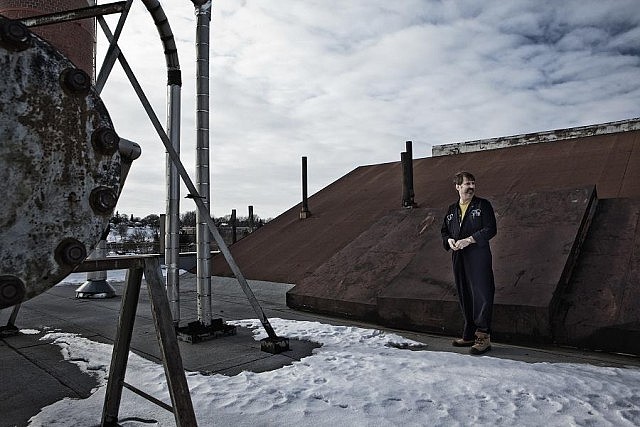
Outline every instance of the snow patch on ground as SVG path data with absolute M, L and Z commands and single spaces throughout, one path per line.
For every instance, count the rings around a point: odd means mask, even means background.
M 199 425 L 267 426 L 271 425 L 288 426 L 455 425 L 519 425 L 530 426 L 601 425 L 634 426 L 640 424 L 640 370 L 573 364 L 530 363 L 442 352 L 401 350 L 397 346 L 417 344 L 396 334 L 347 326 L 334 326 L 315 322 L 269 319 L 279 336 L 321 343 L 310 356 L 279 369 L 263 373 L 243 372 L 235 376 L 186 374 Z M 100 423 L 107 373 L 113 347 L 71 334 L 55 332 L 41 338 L 61 347 L 63 356 L 97 379 L 101 384 L 87 400 L 64 399 L 45 408 L 30 421 L 32 426 L 61 426 L 94 425 Z M 129 426 L 174 426 L 173 415 L 125 389 L 120 412 L 121 424 Z M 163 368 L 132 353 L 129 357 L 126 381 L 170 404 Z M 253 329 L 256 340 L 266 337 L 258 319 L 230 322 Z

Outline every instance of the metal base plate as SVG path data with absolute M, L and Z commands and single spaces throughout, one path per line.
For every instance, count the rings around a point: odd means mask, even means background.
M 20 329 L 13 325 L 7 325 L 5 326 L 0 327 L 0 338 L 15 336 L 20 334 Z
M 236 326 L 225 324 L 222 319 L 212 319 L 211 324 L 207 326 L 199 321 L 189 322 L 186 327 L 179 327 L 176 332 L 179 340 L 194 344 L 200 342 L 224 336 L 235 335 L 236 333 Z
M 116 295 L 115 289 L 105 280 L 88 280 L 76 290 L 76 298 L 82 299 L 83 298 L 102 299 L 115 297 Z
M 284 352 L 290 350 L 288 338 L 280 337 L 275 338 L 265 338 L 261 340 L 261 351 L 268 352 L 266 353 L 276 354 Z

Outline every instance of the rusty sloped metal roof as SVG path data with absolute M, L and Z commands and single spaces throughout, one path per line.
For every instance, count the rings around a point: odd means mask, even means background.
M 454 173 L 460 170 L 470 170 L 476 177 L 478 195 L 488 197 L 586 187 L 595 185 L 599 199 L 618 198 L 640 198 L 640 130 L 577 138 L 567 140 L 446 156 L 422 158 L 414 160 L 414 178 L 415 200 L 421 208 L 442 208 L 455 201 L 457 196 L 451 180 Z M 401 209 L 402 191 L 402 171 L 400 162 L 360 166 L 309 198 L 310 219 L 299 219 L 300 205 L 293 207 L 252 234 L 233 245 L 231 251 L 246 278 L 296 284 L 309 275 L 345 246 L 391 211 Z M 231 275 L 223 258 L 217 255 L 214 259 L 214 275 Z
M 287 295 L 287 304 L 294 308 L 363 319 L 387 326 L 456 335 L 462 326 L 447 253 L 440 248 L 439 225 L 445 207 L 457 199 L 451 178 L 456 171 L 468 170 L 476 174 L 478 194 L 493 200 L 498 222 L 498 234 L 492 242 L 496 283 L 493 336 L 501 341 L 550 342 L 640 355 L 640 291 L 637 286 L 640 274 L 640 130 L 574 138 L 575 139 L 414 160 L 415 209 L 402 209 L 401 162 L 359 167 L 314 195 L 309 199 L 310 219 L 299 219 L 300 206 L 294 207 L 232 247 L 233 255 L 247 278 L 297 284 Z M 420 237 L 415 234 L 420 222 L 431 215 L 434 219 L 430 229 Z M 230 274 L 223 258 L 214 258 L 215 274 Z

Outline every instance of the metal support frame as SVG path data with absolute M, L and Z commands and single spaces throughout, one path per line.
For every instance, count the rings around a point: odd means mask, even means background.
M 95 86 L 97 92 L 100 94 L 117 58 L 119 49 L 117 45 L 120 36 L 133 1 L 134 0 L 127 0 L 119 19 L 118 22 L 113 39 L 110 43 L 103 63 L 97 78 Z
M 19 328 L 15 327 L 15 323 L 21 304 L 16 304 L 13 308 L 10 316 L 6 325 L 1 327 L 0 328 L 0 337 L 14 336 L 19 334 Z
M 268 340 L 263 342 L 263 350 L 271 352 L 281 352 L 289 349 L 288 339 L 277 336 L 260 305 L 235 261 L 227 245 L 220 234 L 213 219 L 207 213 L 207 209 L 199 193 L 184 166 L 171 140 L 163 128 L 148 99 L 122 52 L 118 49 L 118 59 L 121 65 L 149 118 L 179 174 L 189 193 L 187 197 L 193 200 L 197 209 L 205 219 L 210 232 L 215 240 L 249 302 L 268 335 Z M 102 16 L 97 19 L 110 42 L 114 38 Z
M 175 322 L 164 285 L 158 257 L 147 256 L 114 259 L 86 260 L 76 271 L 96 271 L 127 268 L 128 272 L 113 351 L 102 417 L 102 426 L 117 426 L 120 403 L 124 387 L 173 412 L 177 426 L 196 426 L 197 424 L 175 332 Z M 32 17 L 25 26 L 35 26 L 96 16 L 110 44 L 106 58 L 97 80 L 96 90 L 101 91 L 114 63 L 118 59 L 167 151 L 167 157 L 176 173 L 181 177 L 205 222 L 267 333 L 269 337 L 262 342 L 262 349 L 274 353 L 289 350 L 288 340 L 277 336 L 221 236 L 205 204 L 185 169 L 179 157 L 179 111 L 181 78 L 175 43 L 166 17 L 158 0 L 142 0 L 153 18 L 164 45 L 168 71 L 169 109 L 168 118 L 169 135 L 165 132 L 135 76 L 119 48 L 117 42 L 133 0 L 113 4 L 54 14 L 50 16 Z M 143 274 L 146 279 L 154 322 L 171 400 L 171 406 L 124 382 L 133 329 Z M 102 14 L 122 12 L 116 31 L 113 36 Z M 177 261 L 179 253 L 177 245 L 172 243 L 169 230 L 167 236 L 167 253 Z M 16 305 L 8 322 L 12 327 L 21 305 Z M 170 296 L 177 295 L 178 290 L 176 282 L 173 289 L 169 289 Z M 170 229 L 175 212 L 167 212 Z M 168 266 L 168 283 L 172 275 L 170 268 L 177 267 L 177 263 Z
M 170 305 L 174 326 L 178 328 L 180 320 L 178 263 L 179 255 L 179 199 L 180 195 L 179 176 L 172 158 L 167 154 L 166 166 L 167 176 L 166 182 L 167 190 L 165 240 L 165 264 L 167 268 L 167 290 L 170 300 Z M 182 81 L 176 46 L 167 18 L 158 0 L 142 0 L 154 20 L 164 47 L 165 57 L 167 66 L 168 94 L 167 119 L 167 132 L 173 152 L 180 154 L 180 97 Z M 128 70 L 128 76 L 131 82 L 133 73 L 126 63 L 117 43 L 121 31 L 124 25 L 132 0 L 127 0 L 118 23 L 115 34 L 112 34 L 106 22 L 102 16 L 97 17 L 98 22 L 110 43 L 105 60 L 99 74 L 96 85 L 98 89 L 102 88 L 117 58 L 125 70 Z M 137 83 L 134 88 L 139 96 L 142 90 Z M 151 106 L 143 105 L 148 115 L 152 111 Z
M 122 12 L 124 10 L 126 1 L 121 1 L 103 5 L 99 5 L 53 13 L 40 15 L 31 17 L 20 18 L 19 20 L 27 27 L 34 27 L 78 20 Z
M 98 93 L 109 75 L 116 57 L 120 63 L 167 152 L 170 178 L 167 204 L 172 206 L 167 213 L 167 230 L 165 260 L 167 267 L 167 290 L 171 298 L 171 306 L 167 305 L 166 313 L 173 313 L 174 330 L 179 322 L 179 307 L 177 299 L 179 294 L 177 271 L 177 261 L 179 257 L 178 234 L 171 231 L 177 227 L 179 218 L 178 199 L 175 194 L 179 188 L 171 174 L 171 170 L 181 177 L 189 192 L 188 197 L 194 200 L 197 210 L 219 247 L 242 289 L 268 335 L 267 339 L 263 340 L 262 350 L 274 353 L 289 350 L 289 340 L 277 336 L 260 305 L 236 263 L 210 215 L 209 210 L 179 158 L 179 135 L 180 121 L 179 112 L 181 76 L 175 42 L 166 16 L 158 0 L 142 0 L 153 18 L 164 46 L 168 75 L 169 105 L 168 122 L 168 134 L 163 128 L 150 103 L 117 43 L 133 0 L 115 4 L 110 10 L 94 8 L 81 17 L 95 16 L 110 44 L 107 57 L 98 77 Z M 114 13 L 118 11 L 122 13 L 114 36 L 102 15 L 106 13 Z M 53 17 L 49 23 L 80 19 L 78 14 L 71 13 L 67 15 L 60 13 Z M 30 25 L 44 25 L 43 21 L 34 21 Z
M 158 256 L 138 256 L 134 257 L 116 257 L 112 259 L 92 260 L 86 261 L 79 267 L 78 271 L 90 271 L 128 267 L 125 286 L 109 372 L 101 423 L 102 426 L 117 426 L 123 387 L 172 412 L 177 426 L 196 426 L 197 424 L 176 335 L 171 316 Z M 150 299 L 150 304 L 172 405 L 171 406 L 125 382 L 125 375 L 143 274 L 145 278 Z

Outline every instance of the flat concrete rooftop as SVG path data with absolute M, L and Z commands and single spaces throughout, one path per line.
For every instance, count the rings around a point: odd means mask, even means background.
M 65 397 L 86 398 L 97 384 L 93 378 L 81 372 L 77 366 L 63 359 L 59 346 L 40 340 L 42 333 L 35 335 L 21 335 L 0 338 L 0 426 L 25 426 L 29 418 L 39 412 L 41 408 Z M 55 287 L 22 305 L 16 323 L 19 328 L 42 330 L 46 328 L 77 334 L 96 342 L 113 343 L 124 283 L 112 283 L 118 295 L 111 299 L 75 299 L 75 286 L 67 285 Z M 315 345 L 309 342 L 291 341 L 291 350 L 277 355 L 261 352 L 259 342 L 254 340 L 252 332 L 239 327 L 236 335 L 222 337 L 196 344 L 180 342 L 180 348 L 185 370 L 218 373 L 231 376 L 243 371 L 261 372 L 278 368 L 311 354 Z M 267 317 L 321 322 L 336 325 L 349 325 L 390 331 L 425 344 L 425 351 L 446 351 L 466 354 L 467 350 L 450 347 L 451 337 L 401 331 L 364 323 L 293 310 L 285 305 L 285 294 L 293 285 L 260 281 L 248 281 Z M 529 347 L 509 345 L 497 342 L 489 356 L 528 362 L 548 362 L 581 363 L 602 366 L 640 366 L 639 357 L 543 346 Z M 212 281 L 213 315 L 226 321 L 257 318 L 235 278 L 214 277 Z M 147 294 L 144 288 L 141 293 L 132 342 L 132 350 L 146 359 L 160 363 L 159 354 Z M 181 310 L 184 324 L 196 319 L 195 275 L 187 273 L 181 276 Z M 7 309 L 0 311 L 0 322 L 5 325 L 12 310 Z

